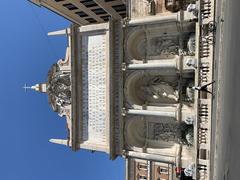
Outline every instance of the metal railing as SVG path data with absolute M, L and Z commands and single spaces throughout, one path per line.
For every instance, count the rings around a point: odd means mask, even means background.
M 196 3 L 199 8 L 198 21 L 196 24 L 196 57 L 198 60 L 198 67 L 196 71 L 195 78 L 195 82 L 197 86 L 202 86 L 213 81 L 213 70 L 214 40 L 214 33 L 215 27 L 214 18 L 215 4 L 215 0 L 197 0 Z M 195 135 L 195 162 L 196 166 L 195 172 L 194 179 L 199 180 L 210 180 L 210 167 L 211 135 L 211 130 L 212 118 L 211 114 L 212 106 L 212 95 L 208 94 L 204 96 L 201 95 L 201 93 L 196 92 L 195 96 L 196 100 L 195 104 L 196 110 L 196 122 L 194 131 Z M 209 87 L 208 91 L 211 91 L 211 87 Z

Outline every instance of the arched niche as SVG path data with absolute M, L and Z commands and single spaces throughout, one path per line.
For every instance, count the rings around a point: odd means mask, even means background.
M 124 45 L 126 56 L 126 60 L 130 63 L 138 63 L 143 60 L 152 61 L 164 59 L 171 59 L 176 58 L 179 54 L 180 38 L 180 34 L 178 25 L 174 22 L 168 22 L 164 23 L 159 23 L 147 25 L 143 25 L 128 27 Z M 183 43 L 184 53 L 188 53 L 187 45 L 187 41 L 191 33 L 195 31 L 195 22 L 191 23 L 186 23 L 182 25 L 182 31 L 181 35 L 183 39 Z
M 167 137 L 171 133 L 170 130 L 166 130 L 167 129 L 171 128 L 172 133 L 173 135 L 176 128 L 177 124 L 179 123 L 172 118 L 164 117 L 159 118 L 153 117 L 147 117 L 149 118 L 138 116 L 132 116 L 127 122 L 125 126 L 125 140 L 127 145 L 129 149 L 139 151 L 141 151 L 141 149 L 161 149 L 172 148 L 176 145 L 175 138 L 177 137 Z M 164 127 L 166 132 L 167 133 L 169 134 L 164 134 L 163 131 Z M 162 128 L 162 133 L 161 131 Z
M 130 58 L 131 59 L 140 60 L 145 59 L 146 55 L 146 34 L 144 30 L 139 30 L 134 32 L 128 37 L 127 42 L 127 51 Z
M 166 29 L 162 28 L 163 29 L 160 28 L 156 29 L 139 29 L 130 33 L 127 38 L 126 45 L 128 57 L 129 60 L 140 61 L 144 59 L 151 60 L 167 59 L 171 59 L 175 58 L 178 54 L 179 44 L 179 33 L 177 32 L 170 32 Z
M 125 82 L 124 92 L 125 94 L 126 100 L 128 105 L 132 106 L 136 105 L 140 106 L 145 105 L 154 106 L 174 104 L 178 103 L 178 77 L 175 72 L 172 72 L 168 71 L 165 75 L 160 74 L 158 71 L 154 70 L 149 70 L 151 71 L 135 71 L 130 74 L 127 78 Z M 170 93 L 165 96 L 164 95 L 165 90 L 168 93 Z M 169 94 L 173 92 L 173 95 Z

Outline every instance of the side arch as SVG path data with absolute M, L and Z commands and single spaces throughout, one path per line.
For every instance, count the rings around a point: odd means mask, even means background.
M 153 126 L 160 125 L 162 125 L 166 127 L 170 127 L 169 124 L 172 125 L 172 133 L 174 133 L 175 129 L 174 129 L 178 122 L 170 118 L 164 118 L 158 119 L 160 118 L 151 117 L 147 119 L 144 117 L 138 116 L 134 116 L 129 119 L 128 120 L 126 124 L 124 133 L 125 135 L 125 140 L 128 147 L 132 150 L 137 150 L 149 148 L 154 149 L 160 149 L 173 148 L 176 143 L 172 140 L 176 137 L 169 137 L 168 141 L 167 139 L 157 137 L 158 131 L 159 130 Z M 167 136 L 171 133 L 166 131 L 167 135 Z M 163 134 L 163 131 L 158 134 Z

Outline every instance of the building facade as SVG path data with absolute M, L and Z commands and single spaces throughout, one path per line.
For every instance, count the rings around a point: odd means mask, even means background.
M 140 1 L 136 0 L 123 1 L 117 0 L 84 0 L 80 1 L 70 0 L 31 0 L 37 4 L 46 7 L 73 21 L 73 25 L 67 29 L 49 33 L 49 35 L 65 35 L 68 39 L 68 45 L 65 58 L 60 60 L 49 69 L 47 83 L 34 85 L 32 89 L 48 93 L 50 106 L 62 117 L 66 117 L 68 134 L 66 139 L 50 139 L 51 142 L 68 146 L 75 151 L 82 149 L 105 152 L 113 159 L 119 156 L 126 158 L 126 180 L 158 180 L 163 179 L 167 180 L 178 179 L 183 176 L 195 179 L 210 179 L 211 131 L 211 94 L 213 47 L 212 39 L 213 33 L 214 3 L 209 1 L 147 0 Z M 99 10 L 109 17 L 104 20 Z M 78 12 L 86 13 L 87 17 L 81 17 Z M 88 22 L 88 18 L 95 19 Z
M 103 23 L 107 21 L 109 21 L 110 17 L 112 17 L 119 20 L 126 17 L 126 5 L 124 1 L 120 0 L 29 0 L 39 6 L 41 6 L 45 7 L 54 12 L 79 25 L 87 25 L 93 23 Z

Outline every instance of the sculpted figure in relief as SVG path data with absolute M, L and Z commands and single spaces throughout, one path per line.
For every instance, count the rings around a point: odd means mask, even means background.
M 49 85 L 48 90 L 49 91 L 51 95 L 55 96 L 56 102 L 58 106 L 65 107 L 63 106 L 71 104 L 71 97 L 70 84 L 71 86 L 70 78 L 70 74 L 68 73 L 63 73 L 59 72 L 58 74 L 57 72 L 55 76 L 50 83 L 50 87 Z
M 184 122 L 180 122 L 173 121 L 169 119 L 165 122 L 149 122 L 145 120 L 139 119 L 137 119 L 130 122 L 127 127 L 127 139 L 126 137 L 129 146 L 130 144 L 130 147 L 147 148 L 167 148 L 172 147 L 175 143 L 190 146 L 192 146 L 194 142 L 193 131 L 193 125 L 188 125 Z
M 178 50 L 179 48 L 178 43 L 176 38 L 174 39 L 170 37 L 160 37 L 162 38 L 157 38 L 151 39 L 150 44 L 150 53 L 149 53 L 151 56 L 155 54 L 162 55 L 176 55 L 178 54 Z
M 193 127 L 192 125 L 188 125 L 184 122 L 180 122 L 182 123 L 155 123 L 153 126 L 153 137 L 151 137 L 155 140 L 160 140 L 168 142 L 175 142 L 180 144 L 189 145 L 193 145 Z
M 142 86 L 141 88 L 143 91 L 146 98 L 146 100 L 150 101 L 153 100 L 157 101 L 164 100 L 162 99 L 168 100 L 171 102 L 178 102 L 179 97 L 178 95 L 178 91 L 172 86 L 168 83 L 163 81 L 162 82 L 160 77 L 154 77 L 147 86 Z

